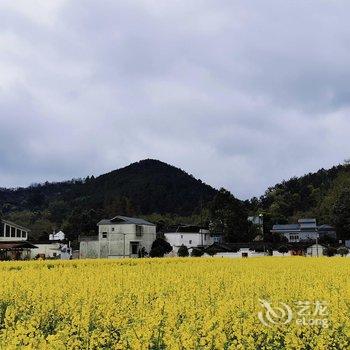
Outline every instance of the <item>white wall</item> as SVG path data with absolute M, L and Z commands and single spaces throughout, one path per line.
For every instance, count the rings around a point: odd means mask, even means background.
M 209 231 L 206 232 L 200 233 L 177 232 L 173 232 L 165 233 L 164 235 L 169 244 L 173 247 L 174 252 L 177 252 L 179 247 L 183 244 L 184 245 L 188 247 L 186 248 L 196 247 L 200 245 L 210 245 L 214 243 L 214 239 L 210 236 Z
M 316 257 L 318 256 L 322 256 L 324 255 L 324 251 L 325 247 L 321 245 L 318 244 L 317 246 L 316 244 L 307 248 L 307 256 L 312 256 Z
M 60 254 L 60 245 L 57 243 L 53 243 L 55 244 L 34 244 L 39 248 L 31 249 L 31 258 L 33 259 L 39 254 L 45 254 L 45 257 L 54 257 L 54 252 L 58 257 Z
M 248 249 L 243 248 L 236 252 L 220 252 L 214 255 L 213 257 L 222 258 L 226 257 L 227 258 L 243 258 L 243 254 L 245 253 L 248 254 L 248 257 L 263 257 L 267 255 L 266 253 L 262 252 L 261 253 L 259 252 L 252 251 Z M 209 257 L 207 256 L 209 255 L 205 254 L 206 257 Z
M 290 251 L 286 253 L 284 253 L 284 254 L 274 250 L 272 253 L 273 256 L 291 256 L 291 255 Z
M 112 258 L 137 256 L 137 254 L 132 256 L 131 246 L 131 242 L 138 242 L 140 250 L 143 246 L 148 253 L 150 252 L 151 246 L 156 237 L 156 225 L 137 225 L 142 227 L 142 233 L 139 237 L 136 233 L 136 224 L 113 224 L 111 225 L 99 225 L 99 230 L 98 241 L 89 241 L 80 243 L 80 258 Z M 107 233 L 107 237 L 103 239 L 103 233 Z

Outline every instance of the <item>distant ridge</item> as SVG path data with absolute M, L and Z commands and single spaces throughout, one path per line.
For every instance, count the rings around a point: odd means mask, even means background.
M 201 202 L 205 203 L 211 200 L 218 191 L 180 169 L 155 159 L 145 159 L 127 166 L 96 177 L 88 177 L 82 180 L 74 180 L 55 183 L 46 183 L 25 188 L 11 189 L 0 189 L 0 208 L 4 212 L 27 210 L 44 210 L 50 208 L 51 203 L 59 201 L 65 203 L 71 210 L 75 208 L 86 209 L 106 209 L 107 213 L 113 208 L 123 211 L 114 214 L 140 214 L 144 215 L 154 213 L 168 213 L 186 216 L 192 214 L 194 210 L 200 206 Z

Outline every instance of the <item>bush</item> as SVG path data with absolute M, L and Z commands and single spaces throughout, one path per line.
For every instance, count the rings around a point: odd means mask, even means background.
M 339 247 L 337 251 L 342 257 L 347 255 L 349 253 L 349 249 L 346 247 Z
M 278 252 L 283 254 L 284 256 L 284 254 L 289 252 L 289 250 L 287 246 L 281 245 L 283 246 L 278 247 Z
M 189 256 L 189 252 L 187 246 L 183 245 L 181 245 L 179 249 L 177 254 L 178 254 L 179 257 L 187 257 Z
M 204 254 L 203 250 L 202 250 L 198 248 L 193 248 L 191 254 L 192 257 L 200 257 Z
M 330 257 L 334 256 L 337 252 L 337 249 L 333 247 L 330 246 L 328 247 L 324 250 L 324 254 L 329 257 Z
M 162 257 L 166 254 L 171 252 L 172 250 L 172 246 L 165 240 L 161 238 L 157 238 L 152 244 L 152 246 L 149 254 L 151 258 L 152 257 Z

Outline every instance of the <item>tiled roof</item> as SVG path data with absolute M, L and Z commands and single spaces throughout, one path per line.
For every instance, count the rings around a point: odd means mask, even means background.
M 273 227 L 273 231 L 277 231 L 294 230 L 298 230 L 300 229 L 300 225 L 298 224 L 286 224 L 282 225 L 274 225 Z
M 140 218 L 136 218 L 123 216 L 116 216 L 111 219 L 104 219 L 97 223 L 99 224 L 96 225 L 102 225 L 121 224 L 127 224 L 146 225 L 155 226 L 154 224 L 145 220 Z

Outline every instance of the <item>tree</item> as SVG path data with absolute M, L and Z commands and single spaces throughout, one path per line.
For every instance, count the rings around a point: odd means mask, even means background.
M 332 214 L 333 219 L 333 223 L 336 229 L 338 238 L 344 240 L 350 238 L 350 188 L 348 187 L 343 189 L 333 207 Z
M 186 246 L 182 244 L 179 248 L 178 251 L 177 255 L 180 257 L 187 257 L 189 256 L 189 252 L 187 246 Z
M 330 257 L 334 256 L 337 252 L 337 249 L 333 247 L 329 246 L 330 247 L 325 248 L 324 253 L 326 256 Z
M 278 252 L 283 254 L 284 257 L 284 254 L 289 252 L 289 250 L 287 246 L 283 245 L 278 248 Z
M 265 242 L 274 243 L 287 243 L 288 241 L 288 239 L 283 235 L 279 233 L 275 232 L 271 233 L 271 231 L 269 234 L 265 234 L 264 236 L 264 240 Z
M 337 239 L 328 235 L 324 235 L 326 236 L 322 236 L 319 240 L 319 243 L 323 245 L 333 245 L 337 243 Z
M 191 254 L 192 257 L 201 257 L 204 253 L 202 249 L 197 248 L 193 248 Z
M 344 246 L 345 247 L 339 247 L 337 251 L 338 253 L 339 254 L 343 257 L 347 255 L 348 255 L 349 251 L 349 249 L 348 248 Z
M 165 240 L 161 238 L 156 238 L 156 239 L 152 244 L 152 246 L 150 252 L 150 257 L 162 257 L 166 254 L 170 253 L 172 250 L 172 246 Z
M 245 242 L 249 240 L 248 233 L 248 220 L 247 222 L 248 213 L 244 203 L 237 199 L 228 191 L 223 188 L 221 188 L 210 205 L 210 215 L 211 223 L 210 228 L 212 233 L 220 234 L 229 242 Z

